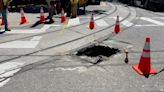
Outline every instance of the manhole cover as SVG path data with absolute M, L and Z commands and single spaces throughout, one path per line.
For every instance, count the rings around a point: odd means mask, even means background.
M 79 56 L 87 56 L 92 57 L 103 56 L 110 57 L 110 56 L 115 54 L 119 52 L 120 52 L 120 50 L 115 48 L 111 48 L 106 46 L 96 45 L 86 48 L 84 48 L 78 51 L 76 55 Z

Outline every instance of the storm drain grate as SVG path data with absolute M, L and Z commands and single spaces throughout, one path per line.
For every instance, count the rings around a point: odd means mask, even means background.
M 111 48 L 106 46 L 96 45 L 86 48 L 84 48 L 80 50 L 75 54 L 78 56 L 86 56 L 91 57 L 104 56 L 109 57 L 119 52 L 120 52 L 120 50 L 115 48 Z

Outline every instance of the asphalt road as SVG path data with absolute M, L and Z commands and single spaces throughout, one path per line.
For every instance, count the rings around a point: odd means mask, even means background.
M 37 55 L 44 55 L 42 56 L 30 56 L 22 60 L 29 62 L 33 62 L 34 59 L 36 59 L 40 62 L 20 68 L 12 72 L 11 76 L 8 76 L 8 74 L 1 76 L 0 92 L 164 92 L 164 72 L 162 71 L 164 68 L 164 63 L 163 59 L 164 49 L 163 50 L 164 44 L 163 45 L 164 39 L 162 38 L 164 34 L 163 28 L 164 28 L 164 12 L 154 12 L 135 7 L 129 6 L 125 7 L 121 4 L 119 4 L 122 8 L 118 7 L 119 9 L 116 14 L 118 14 L 121 16 L 127 16 L 128 11 L 124 11 L 129 8 L 132 9 L 131 17 L 128 18 L 120 23 L 122 30 L 120 33 L 102 42 L 96 44 L 103 45 L 117 48 L 123 51 L 126 47 L 129 51 L 129 63 L 127 64 L 124 63 L 125 53 L 119 53 L 111 57 L 107 58 L 103 58 L 103 61 L 97 64 L 93 64 L 98 58 L 77 57 L 79 56 L 68 54 L 70 55 L 52 56 L 54 50 L 48 51 Z M 150 37 L 151 41 L 151 58 L 152 65 L 159 73 L 156 75 L 151 75 L 147 78 L 138 74 L 132 69 L 132 65 L 139 63 L 139 61 L 145 41 L 145 37 Z M 87 34 L 87 32 L 84 32 L 77 28 L 73 29 L 67 29 L 66 32 L 68 36 L 70 35 L 74 38 Z M 42 44 L 55 44 L 52 42 L 47 42 L 46 38 L 52 39 L 53 35 L 57 37 L 59 42 L 61 37 L 56 34 L 50 34 L 43 37 Z M 22 49 L 22 51 L 18 51 L 18 54 L 27 53 L 33 50 Z M 114 17 L 116 15 L 114 14 L 103 19 L 107 20 Z M 113 24 L 112 19 L 106 22 L 109 24 Z M 20 59 L 18 64 L 17 62 L 17 66 L 22 65 L 21 60 Z M 92 38 L 93 39 L 98 35 L 93 35 Z M 42 49 L 45 45 L 39 45 Z M 14 53 L 8 50 L 9 54 Z M 6 85 L 1 86 L 2 82 Z M 50 58 L 47 54 L 52 55 Z M 103 28 L 99 28 L 96 30 L 100 30 Z M 65 38 L 65 39 L 69 40 L 69 37 Z M 53 30 L 51 27 L 49 30 Z M 67 51 L 64 48 L 63 51 Z M 6 59 L 5 55 L 3 59 Z M 38 37 L 34 40 L 39 39 Z M 81 32 L 80 34 L 77 32 Z M 112 28 L 109 29 L 112 30 Z

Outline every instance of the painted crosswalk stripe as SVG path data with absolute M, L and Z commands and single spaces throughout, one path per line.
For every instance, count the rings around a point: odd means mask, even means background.
M 6 49 L 7 48 L 34 48 L 38 45 L 40 41 L 39 40 L 43 37 L 40 36 L 36 36 L 38 37 L 34 37 L 29 41 L 14 41 L 0 44 L 0 48 Z
M 164 23 L 163 23 L 159 21 L 155 20 L 145 17 L 140 17 L 140 19 L 147 21 L 160 26 L 164 26 Z
M 100 6 L 107 6 L 107 3 L 105 2 L 100 2 Z
M 10 81 L 10 77 L 12 76 L 19 71 L 20 71 L 20 68 L 16 69 L 15 68 L 22 66 L 24 63 L 16 62 L 6 62 L 8 63 L 4 63 L 0 64 L 0 87 L 3 87 L 6 83 Z M 14 69 L 15 69 L 16 70 L 11 70 Z M 7 71 L 10 70 L 12 71 Z
M 45 31 L 51 27 L 51 25 L 45 25 L 40 29 L 43 31 Z
M 58 25 L 52 24 L 50 25 L 45 25 L 40 29 L 12 29 L 12 31 L 7 31 L 7 34 L 22 34 L 26 33 L 27 34 L 31 34 L 32 32 L 32 34 L 45 32 L 45 31 L 51 27 L 55 27 L 58 26 L 56 27 L 61 26 L 63 25 Z M 3 28 L 2 30 L 4 30 Z
M 49 24 L 50 25 L 45 25 L 39 30 L 45 31 L 51 27 L 54 27 L 63 26 L 61 25 Z
M 134 25 L 137 27 L 155 27 L 160 26 L 164 26 L 164 25 L 159 25 L 151 24 L 147 24 L 145 25 Z
M 28 34 L 35 33 L 39 33 L 44 32 L 39 29 L 12 29 L 12 31 L 7 31 L 7 34 L 22 34 L 27 33 Z
M 128 27 L 132 26 L 133 25 L 135 24 L 127 20 L 123 20 L 123 18 L 121 17 L 119 17 L 119 21 L 122 21 L 120 23 L 125 26 Z M 116 17 L 107 17 L 110 19 L 115 19 L 116 21 Z
M 43 37 L 41 36 L 36 36 L 32 38 L 31 41 L 38 41 Z
M 0 82 L 0 87 L 2 87 L 6 84 L 8 84 L 6 83 L 10 81 L 10 78 L 5 79 L 4 81 Z
M 98 16 L 94 16 L 94 20 L 100 19 L 102 17 Z M 91 18 L 90 16 L 89 18 Z
M 155 18 L 160 19 L 164 19 L 164 17 L 152 17 Z
M 120 20 L 123 20 L 121 23 L 122 24 L 127 27 L 129 27 L 133 25 L 134 24 L 128 21 L 129 20 L 124 20 L 122 19 L 124 18 L 120 17 Z
M 11 42 L 0 44 L 0 48 L 5 48 L 3 49 L 8 48 L 19 48 L 17 49 L 22 48 L 35 48 L 39 42 L 37 41 L 14 41 L 12 42 Z
M 96 25 L 101 26 L 99 27 L 105 26 L 109 26 L 105 21 L 101 19 L 102 20 L 97 20 L 95 21 Z
M 80 24 L 80 20 L 78 16 L 77 18 L 71 19 L 68 20 L 68 26 L 80 25 L 78 24 Z
M 13 69 L 17 67 L 21 66 L 25 63 L 15 62 L 8 62 L 0 64 L 0 74 L 4 73 L 6 70 Z
M 0 78 L 10 77 L 14 75 L 14 74 L 20 70 L 20 68 L 12 70 L 0 75 Z

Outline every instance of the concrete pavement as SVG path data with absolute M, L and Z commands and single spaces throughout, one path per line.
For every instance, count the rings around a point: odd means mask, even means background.
M 2 63 L 2 67 L 5 64 L 11 68 L 17 67 L 18 70 L 11 73 L 9 75 L 16 74 L 12 78 L 3 79 L 7 81 L 3 81 L 6 85 L 1 88 L 2 92 L 8 92 L 12 91 L 21 92 L 62 92 L 101 92 L 99 91 L 108 92 L 123 92 L 121 91 L 130 92 L 163 92 L 164 88 L 163 83 L 163 72 L 160 73 L 154 76 L 150 76 L 148 79 L 144 77 L 137 74 L 131 67 L 131 65 L 138 63 L 143 48 L 145 37 L 150 36 L 151 38 L 152 60 L 152 66 L 156 68 L 159 73 L 163 68 L 163 43 L 162 45 L 163 40 L 161 38 L 163 34 L 162 30 L 163 26 L 160 24 L 164 22 L 161 18 L 163 15 L 158 16 L 157 13 L 153 13 L 149 11 L 137 8 L 129 7 L 128 8 L 123 5 L 117 5 L 117 11 L 107 17 L 103 18 L 107 24 L 102 26 L 98 24 L 94 30 L 88 30 L 88 24 L 85 24 L 79 27 L 70 28 L 63 30 L 57 30 L 53 27 L 50 27 L 45 33 L 49 32 L 52 34 L 46 34 L 42 35 L 41 41 L 35 48 L 31 49 L 1 49 L 2 54 L 1 58 L 4 59 L 16 57 L 11 55 L 18 55 L 27 54 L 27 55 L 18 57 L 14 60 L 11 60 L 9 63 Z M 109 58 L 97 65 L 93 65 L 93 64 L 87 61 L 91 59 L 82 57 L 78 57 L 74 55 L 70 55 L 69 50 L 73 52 L 81 48 L 89 45 L 94 43 L 107 46 L 119 48 L 121 51 L 125 48 L 129 48 L 129 64 L 124 64 L 125 53 L 120 53 Z M 113 24 L 115 24 L 115 16 L 118 15 L 123 19 L 128 16 L 126 20 L 121 22 L 122 32 L 107 40 L 102 42 L 101 41 L 109 36 L 109 34 L 112 35 Z M 22 40 L 27 41 L 32 41 L 30 40 L 38 41 L 39 37 L 35 37 L 31 36 L 31 38 L 26 38 Z M 105 25 L 111 26 L 112 27 L 105 30 L 102 30 L 106 27 Z M 148 24 L 154 25 L 156 26 L 143 26 Z M 30 52 L 35 52 L 29 55 Z M 141 26 L 135 26 L 137 25 L 143 25 Z M 64 41 L 67 44 L 63 44 Z M 20 72 L 14 73 L 20 70 Z M 20 66 L 25 66 L 23 68 Z M 101 30 L 103 31 L 99 32 Z
M 70 32 L 71 28 L 66 29 L 64 28 L 65 24 L 64 24 L 57 26 L 55 25 L 57 24 L 53 24 L 49 25 L 44 25 L 40 28 L 42 29 L 35 28 L 37 29 L 27 29 L 24 27 L 17 27 L 13 30 L 2 35 L 1 40 L 0 48 L 1 52 L 1 59 L 2 67 L 4 63 L 8 67 L 1 71 L 1 75 L 6 74 L 6 73 L 11 71 L 11 70 L 19 68 L 27 65 L 30 64 L 49 58 L 50 55 L 54 55 L 56 53 L 63 53 L 66 51 L 68 51 L 79 47 L 80 46 L 88 44 L 88 41 L 86 44 L 85 42 L 86 38 L 84 34 L 72 31 L 71 30 Z M 74 42 L 74 40 L 81 44 L 81 45 L 76 46 L 73 48 L 69 46 L 69 48 L 63 49 L 64 48 L 67 46 L 68 47 L 65 43 Z M 115 9 L 116 8 L 112 7 L 114 5 L 109 4 L 111 9 L 105 13 L 110 14 L 111 11 L 112 13 Z M 89 22 L 90 18 L 88 20 L 88 18 L 90 15 L 86 17 L 87 21 L 85 19 L 83 22 L 83 20 L 85 16 L 82 16 L 82 24 L 86 22 Z M 93 32 L 89 32 L 91 30 L 88 30 L 88 36 L 89 35 L 94 32 L 98 31 L 97 27 L 96 30 L 91 31 Z M 31 55 L 36 55 L 39 54 L 38 57 L 35 57 L 31 58 Z M 85 27 L 86 26 L 88 26 L 88 24 L 85 24 L 84 28 L 85 30 L 89 28 Z M 59 46 L 57 45 L 61 45 L 60 49 L 54 47 L 58 47 Z M 100 15 L 102 16 L 97 16 L 97 18 L 98 18 L 106 15 Z M 54 49 L 54 54 L 50 48 Z M 85 39 L 81 40 L 81 38 L 79 37 L 85 38 Z M 18 65 L 15 63 L 21 63 L 21 65 L 18 64 Z M 96 7 L 100 8 L 98 6 L 94 6 L 92 7 Z M 5 62 L 9 62 L 9 65 L 7 64 Z M 29 32 L 23 32 L 25 31 L 31 31 Z M 48 51 L 51 51 L 51 53 L 48 53 Z M 49 54 L 46 56 L 47 55 L 44 56 L 44 54 Z M 43 36 L 38 36 L 38 35 L 42 35 Z M 82 44 L 81 41 L 84 41 Z M 38 33 L 35 31 L 39 31 Z M 39 56 L 39 55 L 43 55 L 43 56 Z M 79 39 L 80 41 L 76 40 Z M 5 82 L 4 80 L 2 83 Z M 53 27 L 54 25 L 55 27 L 55 28 Z M 71 26 L 73 25 L 68 25 Z M 73 44 L 75 43 L 70 43 Z M 44 52 L 41 51 L 43 50 Z M 40 41 L 41 39 L 41 43 Z M 56 48 L 56 52 L 55 50 Z

